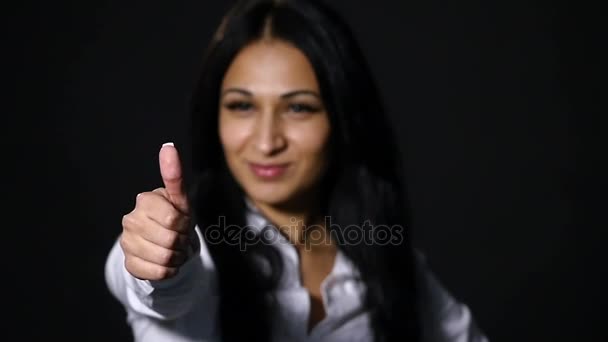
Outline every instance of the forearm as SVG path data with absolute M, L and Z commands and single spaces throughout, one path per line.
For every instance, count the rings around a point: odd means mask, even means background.
M 174 277 L 160 281 L 149 281 L 136 278 L 127 271 L 124 264 L 125 258 L 121 245 L 116 241 L 107 259 L 105 267 L 105 280 L 110 291 L 123 305 L 127 311 L 163 320 L 176 318 L 188 312 L 199 297 L 212 295 L 215 279 L 214 265 L 197 226 L 196 230 L 200 246 L 195 254 L 180 267 L 179 271 Z

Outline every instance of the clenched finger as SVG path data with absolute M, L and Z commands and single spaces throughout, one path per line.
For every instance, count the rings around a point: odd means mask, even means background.
M 133 255 L 130 255 L 125 258 L 125 267 L 130 274 L 139 279 L 144 280 L 160 280 L 167 279 L 173 277 L 177 273 L 178 269 L 174 267 L 168 267 L 155 264 Z
M 169 200 L 157 189 L 156 191 L 143 193 L 137 197 L 137 209 L 144 213 L 149 218 L 167 229 L 184 232 L 188 229 L 189 217 L 186 216 L 173 206 Z
M 186 251 L 191 241 L 190 235 L 167 229 L 151 219 L 144 218 L 138 223 L 144 227 L 138 229 L 139 233 L 138 235 L 144 239 L 154 244 L 168 249 Z
M 186 259 L 186 254 L 184 251 L 174 250 L 162 247 L 144 239 L 136 235 L 125 235 L 121 241 L 122 247 L 126 254 L 133 255 L 144 260 L 161 266 L 172 267 L 178 267 L 182 265 Z

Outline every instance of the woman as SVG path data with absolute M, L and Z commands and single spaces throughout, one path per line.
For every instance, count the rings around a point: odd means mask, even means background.
M 224 19 L 207 52 L 192 111 L 193 169 L 196 181 L 184 187 L 176 147 L 163 145 L 158 158 L 165 187 L 138 194 L 134 210 L 123 218 L 123 232 L 108 257 L 105 273 L 109 288 L 126 309 L 136 341 L 274 341 L 297 340 L 360 341 L 486 341 L 475 325 L 467 307 L 453 299 L 438 283 L 411 247 L 399 154 L 372 78 L 349 29 L 336 14 L 317 1 L 239 1 Z

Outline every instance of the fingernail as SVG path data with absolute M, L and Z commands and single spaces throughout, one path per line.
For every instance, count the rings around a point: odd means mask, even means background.
M 174 147 L 174 143 L 172 142 L 166 142 L 168 143 L 165 143 L 161 146 L 163 147 L 167 146 L 171 146 Z

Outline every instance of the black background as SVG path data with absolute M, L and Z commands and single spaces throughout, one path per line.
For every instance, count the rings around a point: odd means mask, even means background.
M 599 67 L 603 62 L 593 45 L 604 42 L 596 9 L 577 4 L 522 1 L 425 1 L 420 3 L 400 1 L 341 1 L 332 1 L 352 25 L 375 74 L 399 136 L 407 166 L 406 180 L 413 206 L 415 244 L 426 253 L 435 272 L 456 297 L 466 302 L 492 341 L 606 341 L 605 318 L 606 259 L 605 172 L 601 164 L 605 154 L 604 128 L 597 119 L 604 112 Z M 106 289 L 103 274 L 104 259 L 121 228 L 121 216 L 132 209 L 135 194 L 161 186 L 156 155 L 162 143 L 173 140 L 188 162 L 185 136 L 188 100 L 202 53 L 229 2 L 217 1 L 103 1 L 21 2 L 18 7 L 4 10 L 7 36 L 3 46 L 9 91 L 4 108 L 6 199 L 9 205 L 5 218 L 3 259 L 6 326 L 22 337 L 72 337 L 78 340 L 130 340 L 124 312 Z

